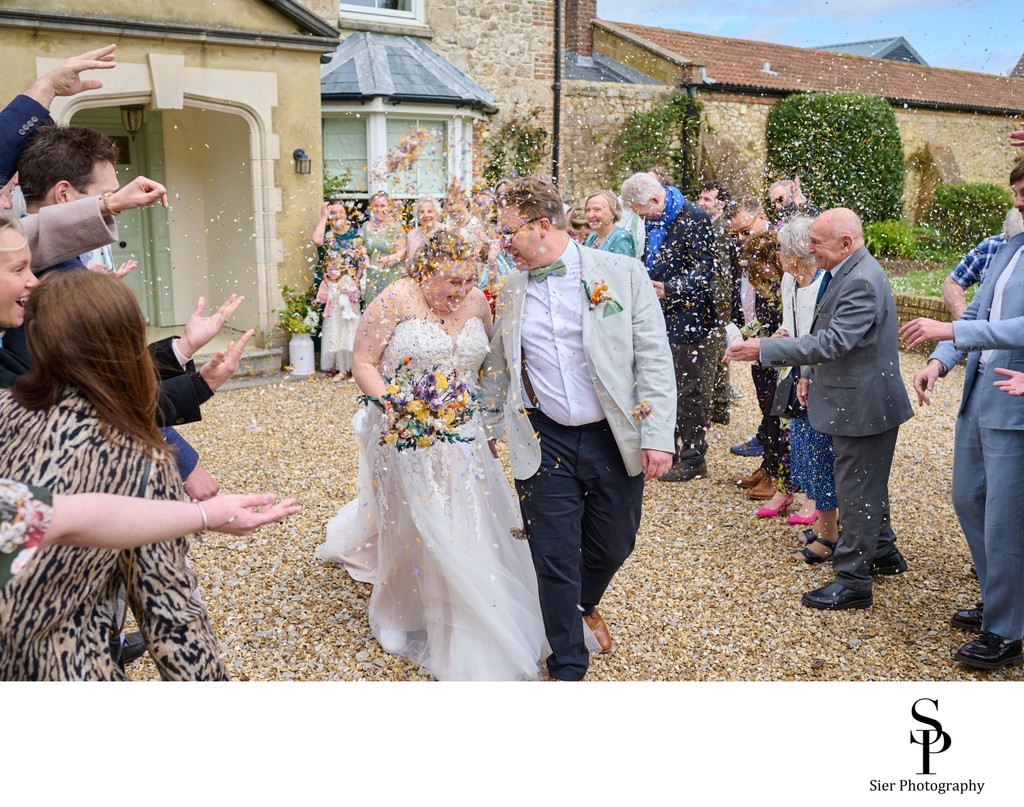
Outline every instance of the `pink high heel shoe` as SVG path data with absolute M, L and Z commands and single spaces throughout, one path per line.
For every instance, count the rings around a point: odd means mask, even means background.
M 777 508 L 772 508 L 767 506 L 763 506 L 757 511 L 756 516 L 760 518 L 769 518 L 778 516 L 786 510 L 794 501 L 794 496 L 790 493 Z
M 789 516 L 786 520 L 786 524 L 808 526 L 814 524 L 818 517 L 818 513 L 816 509 L 810 516 L 802 516 L 798 513 L 795 513 Z

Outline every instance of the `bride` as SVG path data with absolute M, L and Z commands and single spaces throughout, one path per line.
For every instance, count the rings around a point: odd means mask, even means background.
M 544 636 L 534 571 L 527 543 L 521 539 L 521 517 L 515 497 L 489 447 L 478 413 L 458 431 L 468 442 L 437 442 L 427 447 L 400 451 L 380 440 L 386 425 L 378 407 L 368 405 L 356 414 L 353 423 L 361 451 L 357 499 L 345 505 L 327 527 L 327 541 L 317 550 L 317 558 L 343 563 L 354 579 L 374 583 L 369 608 L 370 627 L 384 650 L 422 664 L 438 680 L 517 680 L 537 678 Z M 385 381 L 406 358 L 412 372 L 451 367 L 475 389 L 488 345 L 492 314 L 484 294 L 476 288 L 478 264 L 470 242 L 450 230 L 437 230 L 416 254 L 409 277 L 394 282 L 368 307 L 359 324 L 352 359 L 352 376 L 365 395 L 380 398 L 386 391 Z

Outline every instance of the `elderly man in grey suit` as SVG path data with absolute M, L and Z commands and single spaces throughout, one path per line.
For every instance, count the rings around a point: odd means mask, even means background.
M 1024 633 L 1024 516 L 1020 500 L 1024 487 L 1024 405 L 1000 390 L 1012 388 L 1011 379 L 1024 369 L 1024 233 L 999 245 L 975 299 L 954 324 L 920 318 L 907 323 L 900 332 L 910 348 L 927 341 L 943 340 L 929 358 L 926 367 L 915 375 L 914 384 L 920 404 L 927 404 L 936 380 L 966 357 L 965 382 L 956 426 L 952 488 L 953 504 L 975 565 L 982 598 L 974 607 L 955 612 L 951 620 L 953 626 L 981 634 L 953 654 L 959 662 L 984 669 L 996 669 L 1023 661 L 1021 637 Z M 1016 209 L 1024 211 L 1024 161 L 1009 174 Z
M 528 178 L 514 181 L 499 197 L 499 234 L 520 271 L 509 274 L 497 302 L 497 319 L 483 378 L 484 400 L 492 411 L 487 424 L 493 436 L 499 434 L 503 412 L 512 469 L 538 581 L 541 608 L 551 654 L 546 661 L 550 677 L 561 680 L 582 680 L 588 668 L 584 621 L 604 652 L 612 648 L 609 630 L 596 608 L 616 572 L 633 550 L 640 520 L 644 482 L 662 476 L 673 463 L 675 413 L 675 376 L 660 304 L 642 263 L 632 258 L 578 246 L 567 234 L 563 204 L 556 188 L 544 179 Z
M 747 341 L 729 347 L 725 358 L 760 362 L 773 366 L 800 365 L 804 371 L 799 387 L 801 401 L 807 405 L 809 422 L 814 429 L 832 435 L 835 452 L 835 483 L 844 532 L 832 557 L 836 581 L 802 596 L 804 606 L 826 610 L 870 607 L 872 603 L 872 575 L 898 575 L 909 567 L 897 548 L 890 524 L 888 480 L 900 425 L 914 415 L 900 374 L 895 304 L 887 275 L 865 248 L 860 219 L 850 210 L 838 207 L 821 214 L 810 227 L 810 252 L 816 256 L 818 267 L 825 270 L 811 332 L 799 338 L 782 337 Z

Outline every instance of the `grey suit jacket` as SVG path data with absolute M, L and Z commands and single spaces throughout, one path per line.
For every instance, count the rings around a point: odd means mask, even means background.
M 1024 407 L 1018 399 L 995 388 L 992 383 L 998 378 L 993 371 L 997 367 L 1024 372 L 1024 273 L 1018 271 L 1008 279 L 1003 294 L 999 322 L 988 322 L 998 279 L 1015 254 L 1024 244 L 1024 233 L 997 247 L 985 279 L 971 304 L 954 324 L 954 340 L 940 343 L 929 358 L 939 359 L 947 371 L 968 356 L 960 412 L 962 412 L 974 387 L 979 384 L 978 392 L 983 396 L 980 409 L 980 426 L 993 429 L 1024 430 Z M 995 349 L 979 378 L 980 350 Z
M 31 253 L 31 269 L 37 271 L 69 259 L 117 240 L 118 232 L 115 217 L 101 214 L 96 196 L 71 202 L 43 207 L 39 213 L 25 216 L 21 221 Z
M 661 307 L 643 265 L 637 259 L 581 247 L 582 277 L 591 287 L 604 280 L 613 299 L 623 307 L 621 312 L 606 315 L 606 302 L 584 310 L 583 335 L 585 356 L 599 400 L 630 475 L 641 473 L 641 448 L 673 452 L 676 411 L 675 375 Z M 539 442 L 524 407 L 520 380 L 522 369 L 521 324 L 529 272 L 515 270 L 507 276 L 497 304 L 497 317 L 481 383 L 489 413 L 485 418 L 491 438 L 499 438 L 502 425 L 506 428 L 513 476 L 527 480 L 537 471 L 541 458 Z M 639 422 L 632 411 L 642 400 L 651 404 L 652 414 Z
M 810 333 L 799 338 L 770 338 L 761 340 L 761 363 L 770 366 L 800 365 L 811 380 L 808 405 L 809 424 L 818 431 L 838 436 L 859 437 L 883 433 L 908 420 L 914 414 L 900 373 L 896 309 L 889 279 L 875 259 L 862 247 L 853 253 L 833 278 L 817 308 Z

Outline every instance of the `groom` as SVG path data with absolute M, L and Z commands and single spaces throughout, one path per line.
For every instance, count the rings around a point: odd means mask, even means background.
M 519 271 L 509 274 L 498 301 L 496 322 L 483 379 L 485 401 L 491 410 L 487 425 L 492 436 L 500 435 L 502 408 L 512 468 L 537 577 L 541 608 L 551 653 L 547 660 L 549 676 L 562 680 L 581 680 L 589 666 L 582 621 L 589 625 L 604 652 L 612 648 L 608 629 L 596 608 L 615 573 L 632 552 L 640 520 L 644 482 L 661 476 L 672 466 L 675 413 L 675 377 L 661 307 L 643 265 L 634 259 L 581 247 L 568 237 L 563 203 L 557 189 L 547 180 L 531 177 L 514 180 L 499 197 L 498 233 Z

